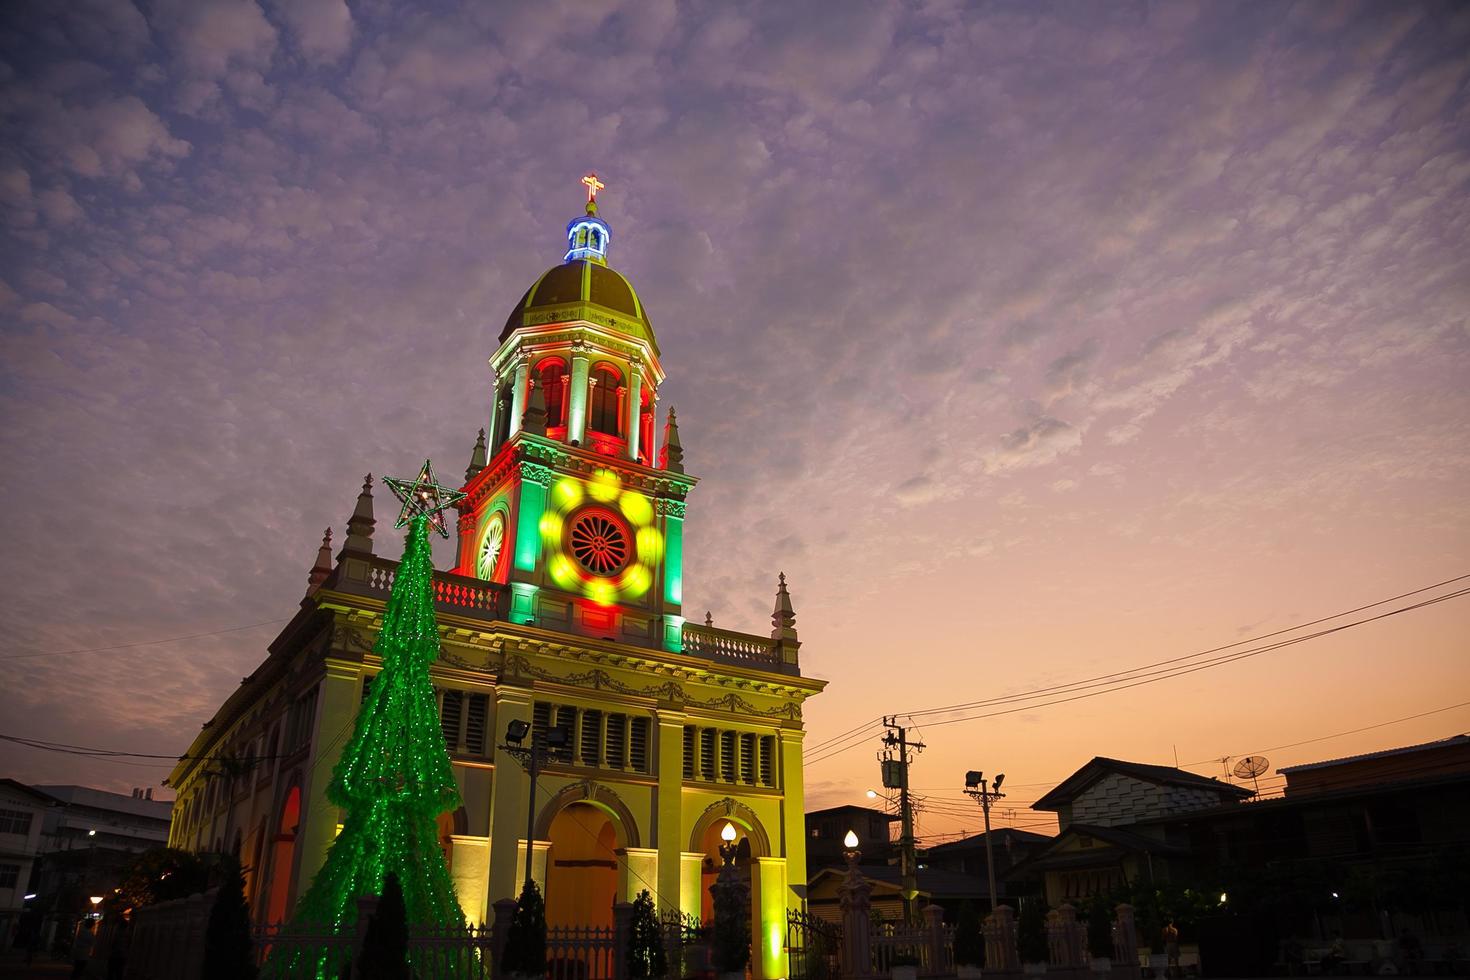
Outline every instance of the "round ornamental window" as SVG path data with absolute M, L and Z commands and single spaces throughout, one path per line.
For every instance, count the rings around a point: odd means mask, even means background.
M 613 575 L 626 565 L 630 554 L 629 534 L 621 523 L 605 512 L 593 510 L 582 513 L 572 522 L 569 539 L 572 555 L 586 570 L 596 575 L 604 576 Z
M 478 561 L 478 571 L 480 579 L 493 580 L 503 547 L 505 530 L 503 516 L 497 511 L 488 522 L 482 540 Z

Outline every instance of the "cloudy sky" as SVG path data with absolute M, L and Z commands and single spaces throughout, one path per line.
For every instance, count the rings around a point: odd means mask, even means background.
M 689 508 L 687 610 L 733 628 L 765 631 L 778 569 L 790 576 L 808 671 L 832 682 L 808 710 L 811 745 L 857 730 L 807 774 L 812 803 L 857 802 L 877 778 L 873 718 L 1045 689 L 1233 643 L 1470 573 L 1470 9 L 1463 4 L 687 3 L 396 4 L 375 0 L 41 0 L 5 4 L 0 33 L 0 396 L 2 733 L 175 755 L 245 673 L 298 602 L 324 526 L 341 533 L 364 472 L 408 474 L 426 454 L 457 475 L 489 410 L 487 359 L 509 306 L 560 253 L 587 169 L 603 175 L 614 265 L 638 286 L 657 329 L 691 472 L 703 478 Z M 1020 826 L 1037 821 L 1024 804 L 1095 754 L 1193 766 L 1266 749 L 1275 767 L 1470 731 L 1470 597 L 1144 687 L 981 719 L 935 723 L 1000 709 L 914 716 L 927 743 L 913 780 L 931 799 L 926 834 L 976 825 L 955 791 L 966 768 L 1007 771 Z M 3 747 L 0 775 L 120 787 L 155 784 L 167 771 Z

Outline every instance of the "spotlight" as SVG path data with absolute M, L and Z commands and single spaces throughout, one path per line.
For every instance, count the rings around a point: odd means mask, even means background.
M 1000 788 L 1005 777 L 1003 773 L 997 775 L 994 780 L 993 787 L 992 787 L 994 791 L 999 792 Z
M 570 743 L 570 726 L 560 725 L 548 729 L 545 738 L 547 747 L 551 749 L 565 749 Z
M 511 720 L 508 724 L 506 735 L 507 742 L 512 745 L 521 745 L 529 732 L 531 727 L 529 722 L 522 720 Z
M 974 788 L 979 786 L 983 779 L 983 772 L 979 771 L 968 771 L 965 776 L 965 782 L 966 788 Z

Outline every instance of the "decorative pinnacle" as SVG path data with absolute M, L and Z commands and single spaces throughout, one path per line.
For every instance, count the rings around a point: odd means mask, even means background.
M 589 173 L 580 180 L 587 188 L 588 198 L 586 208 L 586 215 L 595 216 L 597 212 L 596 196 L 598 191 L 605 188 L 605 184 L 599 180 L 595 173 Z
M 331 546 L 331 527 L 325 529 L 315 564 L 309 573 L 308 584 L 309 582 L 308 594 L 316 590 L 326 579 L 330 574 L 332 569 Z
M 713 627 L 713 623 L 712 614 L 710 611 L 706 611 L 705 623 L 704 623 L 706 627 Z
M 796 619 L 787 586 L 784 571 L 779 576 L 779 583 L 771 621 L 773 627 L 772 638 L 776 640 L 797 640 L 797 632 L 795 627 Z
M 342 549 L 343 553 L 350 552 L 373 555 L 372 533 L 375 523 L 372 493 L 372 477 L 369 473 L 365 478 L 353 512 L 347 523 L 347 533 Z
M 478 432 L 478 436 L 472 451 L 472 457 L 465 474 L 466 483 L 485 468 L 487 460 L 487 448 L 485 436 L 485 431 L 482 427 Z

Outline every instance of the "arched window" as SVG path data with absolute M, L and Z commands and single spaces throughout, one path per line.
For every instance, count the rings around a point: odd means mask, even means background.
M 496 430 L 492 435 L 492 449 L 498 449 L 509 437 L 512 411 L 514 403 L 513 387 L 507 384 L 497 393 L 498 403 L 496 418 Z
M 559 359 L 549 358 L 539 363 L 537 370 L 536 384 L 541 388 L 547 414 L 546 423 L 548 427 L 559 427 L 565 425 L 566 369 Z
M 610 365 L 600 364 L 594 370 L 590 380 L 594 382 L 589 393 L 589 430 L 615 436 L 620 435 L 619 390 L 622 380 Z

